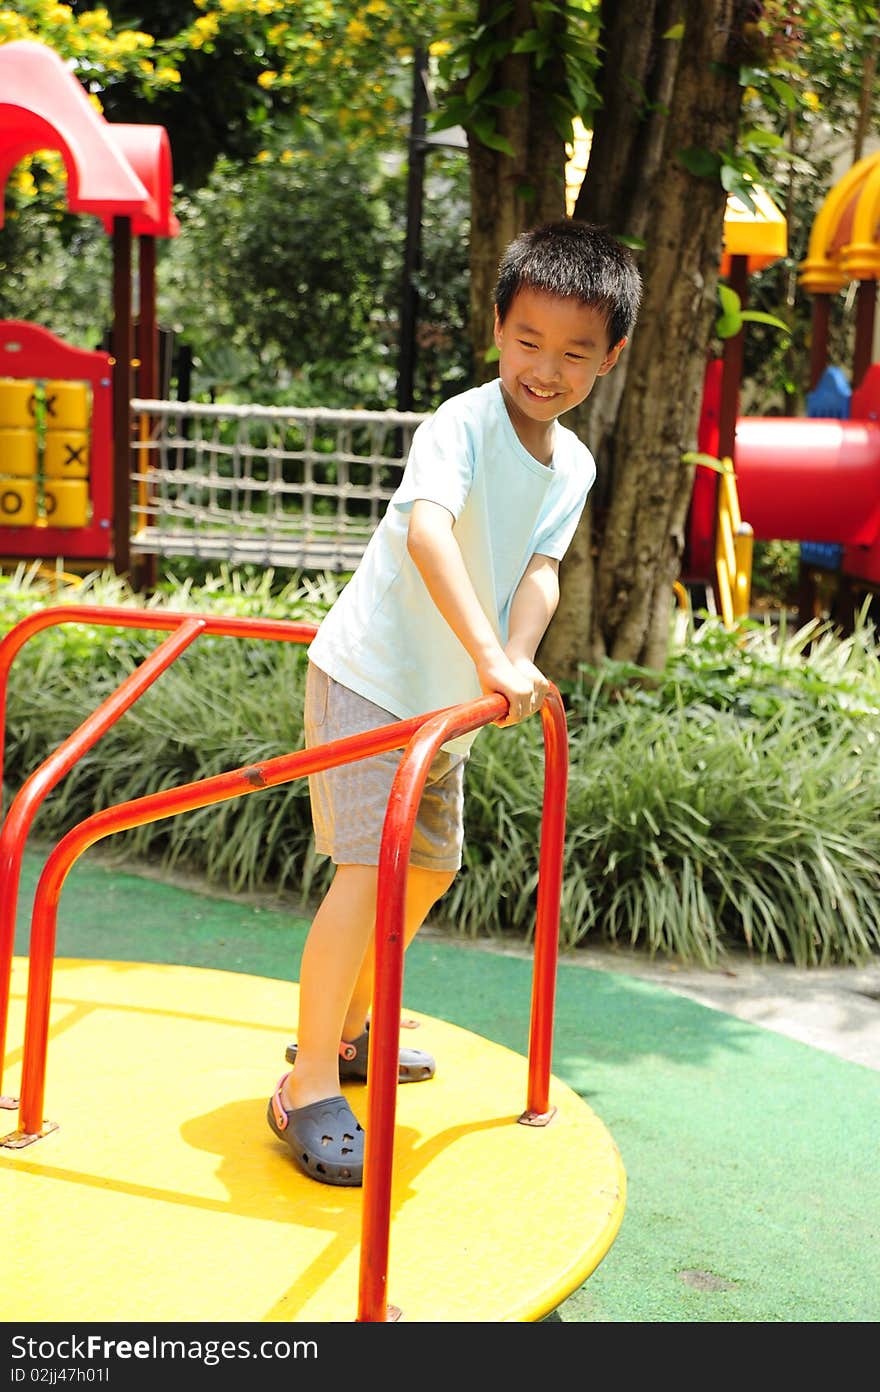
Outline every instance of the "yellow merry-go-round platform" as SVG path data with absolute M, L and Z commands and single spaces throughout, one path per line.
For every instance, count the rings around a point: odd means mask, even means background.
M 43 1135 L 28 1145 L 16 1145 L 15 1097 L 19 1079 L 28 961 L 13 961 L 5 1110 L 0 1113 L 0 1194 L 5 1321 L 325 1322 L 357 1319 L 363 1190 L 328 1188 L 300 1174 L 264 1119 L 268 1095 L 285 1067 L 284 1050 L 296 1012 L 295 987 L 277 980 L 182 966 L 60 959 L 54 969 Z M 590 1276 L 615 1240 L 625 1206 L 625 1175 L 615 1142 L 601 1121 L 575 1092 L 551 1076 L 549 1125 L 522 1125 L 528 1060 L 504 1047 L 434 1017 L 405 1012 L 439 1067 L 430 1083 L 398 1087 L 387 1277 L 388 1306 L 403 1321 L 534 1321 L 545 1317 Z M 363 1122 L 366 1112 L 366 1086 L 346 1085 L 345 1092 Z

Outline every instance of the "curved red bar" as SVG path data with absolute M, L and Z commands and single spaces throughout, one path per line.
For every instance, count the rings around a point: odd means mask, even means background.
M 172 631 L 188 620 L 198 619 L 204 622 L 204 631 L 207 635 L 259 638 L 302 642 L 311 640 L 317 631 L 317 625 L 289 621 L 231 617 L 211 614 L 142 610 L 110 606 L 71 605 L 46 607 L 17 622 L 0 641 L 0 787 L 2 787 L 3 755 L 5 744 L 5 714 L 8 673 L 15 656 L 28 639 L 44 629 L 60 623 L 71 622 L 160 631 Z
M 199 634 L 309 642 L 317 631 L 315 624 L 173 612 L 160 613 L 109 606 L 64 605 L 42 609 L 20 621 L 0 640 L 0 789 L 2 785 L 7 682 L 12 661 L 28 639 L 44 629 L 61 623 L 78 622 L 110 626 L 172 631 L 170 635 L 70 737 L 43 762 L 15 797 L 0 833 L 0 1089 L 2 1085 L 17 902 L 24 843 L 41 801 L 80 758 Z
M 368 1089 L 358 1321 L 382 1322 L 388 1319 L 387 1291 L 399 1024 L 402 1000 L 406 883 L 410 847 L 419 803 L 432 759 L 445 741 L 504 716 L 508 702 L 498 694 L 430 719 L 411 740 L 394 779 L 384 825 L 378 872 L 375 948 L 376 960 Z M 568 763 L 565 712 L 559 692 L 552 684 L 541 710 L 545 742 L 545 771 L 529 1054 L 528 1104 L 523 1119 L 535 1123 L 546 1117 L 548 1107 Z
M 0 833 L 0 1088 L 1 1092 L 8 1016 L 10 984 L 22 856 L 26 839 L 41 802 L 74 764 L 174 661 L 204 629 L 204 621 L 193 618 L 183 622 L 41 765 L 24 784 L 14 799 Z

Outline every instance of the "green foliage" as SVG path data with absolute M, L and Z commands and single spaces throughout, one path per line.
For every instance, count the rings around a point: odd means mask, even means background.
M 43 202 L 19 199 L 13 189 L 4 225 L 0 230 L 0 318 L 39 323 L 72 345 L 89 349 L 99 348 L 112 320 L 112 274 L 110 241 L 97 221 L 65 215 Z M 33 174 L 39 177 L 39 167 L 33 167 Z
M 507 86 L 505 65 L 513 54 L 528 57 L 528 83 L 542 92 L 562 143 L 570 140 L 573 116 L 589 116 L 598 102 L 594 79 L 598 63 L 598 8 L 596 0 L 532 0 L 530 26 L 511 0 L 496 4 L 440 5 L 437 32 L 442 52 L 437 65 L 439 80 L 446 93 L 433 118 L 432 128 L 437 131 L 460 125 L 488 148 L 513 157 L 515 151 L 498 129 L 498 112 L 522 102 L 525 88 Z M 559 82 L 559 63 L 564 79 Z
M 778 318 L 762 311 L 750 311 L 741 309 L 741 299 L 737 292 L 723 283 L 718 284 L 718 294 L 721 305 L 721 313 L 716 321 L 715 330 L 718 336 L 723 339 L 733 337 L 740 332 L 746 322 L 762 323 L 781 330 L 788 336 L 790 332 L 789 326 Z
M 751 592 L 754 599 L 766 597 L 782 608 L 796 604 L 800 569 L 800 543 L 796 541 L 759 541 L 754 542 L 752 563 Z
M 691 173 L 698 177 L 718 180 L 728 193 L 736 195 L 752 212 L 756 210 L 749 185 L 758 177 L 759 171 L 753 160 L 746 155 L 726 148 L 716 152 L 700 146 L 682 148 L 677 153 L 678 162 Z
M 281 125 L 298 142 L 335 129 L 349 146 L 398 140 L 409 102 L 407 67 L 417 38 L 431 33 L 432 0 L 375 0 L 343 5 L 317 0 L 213 0 L 161 0 L 148 6 L 123 0 L 77 0 L 61 5 L 52 0 L 19 0 L 14 8 L 0 9 L 0 42 L 26 38 L 45 42 L 70 63 L 111 121 L 160 124 L 169 132 L 177 176 L 189 190 L 202 183 L 220 154 L 240 161 L 254 157 L 263 146 L 265 129 Z
M 373 157 L 354 159 L 335 146 L 328 150 L 280 150 L 277 157 L 249 167 L 220 160 L 203 190 L 179 202 L 182 236 L 164 250 L 159 275 L 164 312 L 197 355 L 198 382 L 240 400 L 265 401 L 268 386 L 275 400 L 294 404 L 385 406 L 394 389 L 394 361 L 388 362 L 390 327 L 382 306 L 396 303 L 401 251 L 400 189 L 392 180 L 381 178 Z
M 880 645 L 866 624 L 845 640 L 817 622 L 795 633 L 752 622 L 731 634 L 715 619 L 695 624 L 660 673 L 609 661 L 563 692 L 568 707 L 570 762 L 561 934 L 564 949 L 598 938 L 709 964 L 736 948 L 805 965 L 864 962 L 880 948 L 876 908 L 880 876 Z M 305 653 L 300 645 L 201 638 L 103 738 L 48 797 L 34 832 L 51 841 L 98 808 L 299 748 Z M 543 778 L 541 722 L 532 719 L 510 730 L 485 729 L 474 744 L 467 771 L 465 864 L 439 910 L 450 932 L 530 941 L 533 933 Z M 319 893 L 329 881 L 330 866 L 314 856 L 305 784 L 293 783 L 112 837 L 118 854 L 185 866 L 235 890 L 273 887 Z M 45 631 L 26 644 L 12 666 L 7 722 L 7 779 L 3 806 L 30 773 L 156 644 L 154 635 L 72 624 Z M 319 621 L 339 589 L 332 577 L 278 581 L 269 573 L 224 572 L 196 583 L 166 583 L 148 603 L 182 610 L 266 614 Z M 143 604 L 115 577 L 97 574 L 67 593 L 22 568 L 0 579 L 0 632 L 46 603 Z
M 395 406 L 398 332 L 405 214 L 401 176 L 382 167 L 372 152 L 351 153 L 337 146 L 289 148 L 278 143 L 259 164 L 242 167 L 221 159 L 204 189 L 180 201 L 181 236 L 163 248 L 159 274 L 161 316 L 195 352 L 194 394 L 266 404 L 386 409 Z M 439 158 L 425 180 L 421 263 L 417 278 L 419 318 L 415 389 L 416 409 L 431 409 L 467 376 L 470 361 L 465 327 L 467 312 L 467 163 Z

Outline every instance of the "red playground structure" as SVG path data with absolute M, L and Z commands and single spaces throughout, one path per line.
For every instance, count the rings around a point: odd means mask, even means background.
M 805 417 L 740 417 L 735 413 L 741 345 L 729 340 L 724 357 L 711 362 L 707 369 L 697 449 L 716 458 L 732 458 L 741 518 L 754 541 L 785 540 L 801 542 L 800 621 L 815 617 L 819 587 L 832 580 L 832 616 L 847 630 L 862 598 L 880 586 L 880 363 L 872 363 L 877 279 L 880 272 L 880 244 L 877 233 L 880 192 L 880 151 L 856 163 L 830 191 L 813 223 L 807 257 L 801 265 L 800 286 L 814 297 L 808 413 Z M 698 466 L 689 518 L 687 580 L 714 582 L 719 475 L 705 466 Z M 831 297 L 851 283 L 857 283 L 852 383 L 826 361 Z M 730 276 L 744 300 L 748 268 L 743 257 L 734 257 Z
M 107 122 L 95 109 L 68 65 L 48 46 L 25 40 L 0 45 L 0 189 L 4 189 L 11 170 L 28 155 L 46 149 L 60 151 L 67 175 L 67 207 L 71 212 L 99 216 L 113 243 L 113 309 L 110 353 L 85 351 L 67 344 L 40 325 L 14 321 L 0 322 L 0 558 L 67 558 L 73 563 L 112 563 L 119 574 L 129 571 L 131 403 L 135 379 L 145 397 L 156 396 L 159 373 L 159 335 L 156 314 L 156 238 L 177 236 L 179 225 L 171 206 L 173 176 L 169 141 L 164 127 Z M 133 244 L 137 244 L 138 317 L 135 324 L 132 301 Z

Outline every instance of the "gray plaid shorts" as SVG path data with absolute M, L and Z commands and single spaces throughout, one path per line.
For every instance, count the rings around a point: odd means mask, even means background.
M 316 852 L 330 856 L 336 864 L 378 865 L 383 825 L 392 784 L 404 750 L 395 750 L 313 773 L 308 779 Z M 429 770 L 415 824 L 409 863 L 422 868 L 441 871 L 457 871 L 461 866 L 463 841 L 463 778 L 467 755 L 440 749 Z M 394 722 L 399 718 L 343 686 L 310 662 L 307 675 L 304 716 L 305 744 L 309 748 Z

